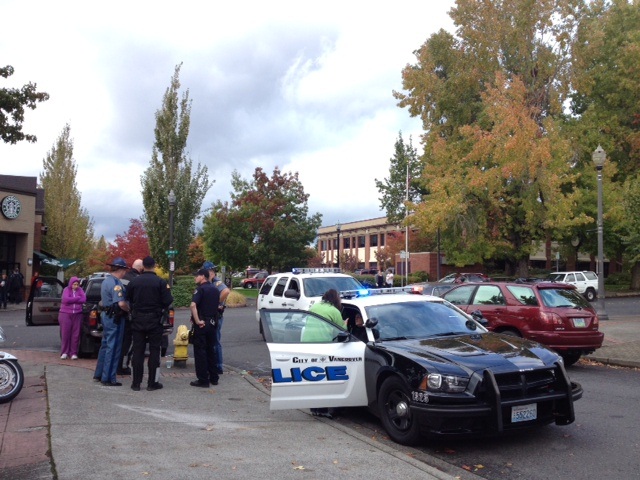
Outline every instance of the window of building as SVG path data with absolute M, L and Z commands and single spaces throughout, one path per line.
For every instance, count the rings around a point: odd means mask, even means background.
M 379 246 L 383 247 L 384 245 L 385 247 L 385 235 L 384 233 L 380 233 L 379 238 Z
M 373 234 L 371 235 L 370 236 L 370 245 L 371 247 L 375 247 L 378 246 L 378 234 Z
M 344 237 L 343 240 L 343 248 L 345 249 L 350 249 L 351 237 Z
M 364 248 L 365 246 L 365 238 L 367 238 L 363 235 L 359 235 L 358 238 L 358 248 Z

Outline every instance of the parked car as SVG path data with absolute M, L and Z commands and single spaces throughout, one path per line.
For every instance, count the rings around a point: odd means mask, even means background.
M 92 276 L 82 281 L 81 285 L 87 297 L 86 302 L 83 306 L 83 314 L 78 355 L 82 357 L 94 356 L 98 353 L 102 340 L 102 326 L 99 307 L 101 296 L 100 289 L 105 276 Z M 43 288 L 47 284 L 46 295 L 39 294 L 36 290 L 32 291 L 27 302 L 25 319 L 27 326 L 58 325 L 58 317 L 64 285 L 56 277 L 40 277 L 43 282 Z M 168 347 L 168 336 L 173 332 L 174 316 L 174 310 L 171 306 L 165 313 L 163 320 L 164 333 L 161 346 L 161 353 L 163 357 Z M 126 286 L 127 281 L 122 280 Z
M 411 293 L 416 294 L 439 296 L 441 296 L 445 293 L 453 288 L 456 285 L 452 283 L 444 283 L 420 282 L 416 283 L 407 285 L 407 287 L 411 288 Z
M 582 397 L 581 385 L 570 381 L 558 354 L 535 342 L 490 333 L 460 309 L 439 297 L 388 293 L 353 297 L 353 292 L 343 293 L 342 312 L 348 326 L 358 313 L 364 320 L 364 332 L 354 333 L 305 310 L 280 308 L 258 310 L 264 329 L 272 367 L 271 410 L 325 407 L 366 407 L 379 418 L 388 435 L 396 442 L 409 445 L 416 443 L 425 435 L 449 435 L 491 434 L 524 429 L 548 424 L 567 425 L 575 420 L 573 402 Z M 305 342 L 304 331 L 312 326 L 314 332 L 325 331 L 324 341 Z
M 360 275 L 376 275 L 378 271 L 378 269 L 363 269 L 360 271 Z
M 584 296 L 588 301 L 593 301 L 597 298 L 598 284 L 598 277 L 596 273 L 591 271 L 576 271 L 572 272 L 556 272 L 549 274 L 546 280 L 550 281 L 567 283 L 575 286 L 578 292 Z
M 467 282 L 481 282 L 490 281 L 490 278 L 486 275 L 482 273 L 459 273 L 455 272 L 445 276 L 437 282 L 442 283 L 457 284 Z
M 468 313 L 479 310 L 487 321 L 489 330 L 498 333 L 527 338 L 541 343 L 557 351 L 563 357 L 566 367 L 575 364 L 583 354 L 589 354 L 602 346 L 604 335 L 599 329 L 599 320 L 595 310 L 576 290 L 574 286 L 568 284 L 543 282 L 533 284 L 493 282 L 459 285 L 444 294 L 443 298 L 460 307 Z
M 252 289 L 253 288 L 259 288 L 262 284 L 269 274 L 265 271 L 263 271 L 255 274 L 248 278 L 243 279 L 240 283 L 241 283 L 242 288 Z
M 323 294 L 330 289 L 335 289 L 339 291 L 356 291 L 363 288 L 362 284 L 350 275 L 343 274 L 339 268 L 295 268 L 290 272 L 279 273 L 268 276 L 260 289 L 257 300 L 256 318 L 259 324 L 260 332 L 264 336 L 262 325 L 260 321 L 260 311 L 264 309 L 285 308 L 307 310 L 316 302 L 320 300 Z

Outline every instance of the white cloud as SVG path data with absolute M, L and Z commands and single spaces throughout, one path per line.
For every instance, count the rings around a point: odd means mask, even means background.
M 401 69 L 415 60 L 412 52 L 440 28 L 452 29 L 446 12 L 454 3 L 401 0 L 392 4 L 328 1 L 318 5 L 295 1 L 223 3 L 150 1 L 116 2 L 99 6 L 90 2 L 63 0 L 57 2 L 5 0 L 3 10 L 3 33 L 0 40 L 1 63 L 16 68 L 9 81 L 0 78 L 0 86 L 16 87 L 32 81 L 52 98 L 26 114 L 25 131 L 39 136 L 37 144 L 0 145 L 2 174 L 39 176 L 44 158 L 68 122 L 70 126 L 83 205 L 95 220 L 96 233 L 110 239 L 129 228 L 129 219 L 141 216 L 140 176 L 150 161 L 156 113 L 176 65 L 183 62 L 180 78 L 183 90 L 188 89 L 193 102 L 188 150 L 194 162 L 206 165 L 216 182 L 205 200 L 204 209 L 216 200 L 228 200 L 231 173 L 235 168 L 247 179 L 258 165 L 270 173 L 276 165 L 285 171 L 298 171 L 309 195 L 310 212 L 322 212 L 324 225 L 381 216 L 374 179 L 386 177 L 398 130 L 418 144 L 421 123 L 396 106 L 391 91 L 401 89 Z

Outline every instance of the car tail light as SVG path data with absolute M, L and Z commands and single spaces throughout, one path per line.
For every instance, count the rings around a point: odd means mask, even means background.
M 92 309 L 89 314 L 88 324 L 90 328 L 96 328 L 98 325 L 98 317 L 99 313 L 97 309 Z
M 549 312 L 540 312 L 540 318 L 542 323 L 550 327 L 560 327 L 564 325 L 562 318 L 557 313 Z
M 594 315 L 592 323 L 592 326 L 597 327 L 599 327 L 599 317 L 596 315 Z
M 174 324 L 174 310 L 172 309 L 170 309 L 168 315 L 168 321 L 169 323 L 173 328 Z

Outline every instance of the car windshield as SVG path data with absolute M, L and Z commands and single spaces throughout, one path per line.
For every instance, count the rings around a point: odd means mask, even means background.
M 362 285 L 352 277 L 348 276 L 342 277 L 314 277 L 303 279 L 304 291 L 307 297 L 311 297 L 322 296 L 327 290 L 334 289 L 339 292 L 341 291 L 358 290 L 362 288 Z
M 435 336 L 487 332 L 484 328 L 472 321 L 455 307 L 447 303 L 439 302 L 416 301 L 414 302 L 400 302 L 366 307 L 367 317 L 378 321 L 377 328 L 380 340 L 423 338 Z
M 574 289 L 557 289 L 551 288 L 547 289 L 545 288 L 539 290 L 544 305 L 548 307 L 565 308 L 570 308 L 587 309 L 591 307 L 587 300 L 579 294 Z

